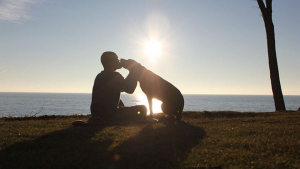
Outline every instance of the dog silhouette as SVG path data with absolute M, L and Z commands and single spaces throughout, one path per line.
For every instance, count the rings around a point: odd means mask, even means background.
M 173 85 L 151 71 L 147 69 L 139 63 L 134 60 L 130 59 L 126 60 L 125 59 L 121 59 L 121 64 L 124 68 L 129 70 L 135 77 L 139 82 L 142 90 L 145 94 L 147 97 L 149 105 L 150 112 L 150 116 L 151 118 L 153 114 L 152 105 L 152 99 L 154 98 L 159 100 L 162 101 L 161 110 L 162 108 L 163 113 L 167 114 L 169 116 L 175 116 L 178 121 L 182 118 L 182 113 L 184 105 L 184 100 L 183 96 L 179 90 Z

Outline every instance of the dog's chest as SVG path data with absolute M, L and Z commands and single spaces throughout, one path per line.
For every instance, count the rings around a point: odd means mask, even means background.
M 152 94 L 150 95 L 157 94 L 162 94 L 165 89 L 165 82 L 163 79 L 158 76 L 154 74 L 152 74 L 148 76 L 144 76 L 142 79 L 141 78 L 139 82 L 142 90 L 145 94 Z

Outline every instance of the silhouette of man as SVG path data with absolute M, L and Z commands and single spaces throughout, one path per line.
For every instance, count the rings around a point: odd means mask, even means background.
M 145 105 L 140 105 L 129 107 L 125 107 L 120 99 L 120 95 L 122 91 L 131 94 L 135 91 L 137 84 L 137 79 L 131 73 L 124 79 L 122 75 L 115 70 L 122 68 L 122 66 L 119 60 L 117 55 L 113 52 L 108 51 L 103 53 L 101 57 L 101 62 L 105 70 L 101 72 L 96 76 L 94 83 L 92 94 L 92 100 L 90 110 L 92 115 L 88 122 L 99 121 L 112 121 L 129 120 L 146 119 L 147 109 Z

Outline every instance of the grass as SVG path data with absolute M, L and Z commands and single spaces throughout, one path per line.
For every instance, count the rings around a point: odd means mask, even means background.
M 56 168 L 130 168 L 300 168 L 300 111 L 291 112 L 267 113 L 210 112 L 184 112 L 182 122 L 178 123 L 126 123 L 115 125 L 89 126 L 83 127 L 74 127 L 70 124 L 75 120 L 87 120 L 88 116 L 58 116 L 27 118 L 0 118 L 0 168 Z

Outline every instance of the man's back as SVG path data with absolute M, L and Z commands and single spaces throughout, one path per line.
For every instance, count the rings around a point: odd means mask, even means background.
M 98 74 L 94 82 L 92 97 L 91 109 L 91 113 L 93 116 L 100 117 L 105 117 L 110 115 L 110 114 L 115 112 L 117 108 L 119 102 L 121 89 L 121 84 L 124 79 L 120 73 L 108 70 L 105 70 Z

